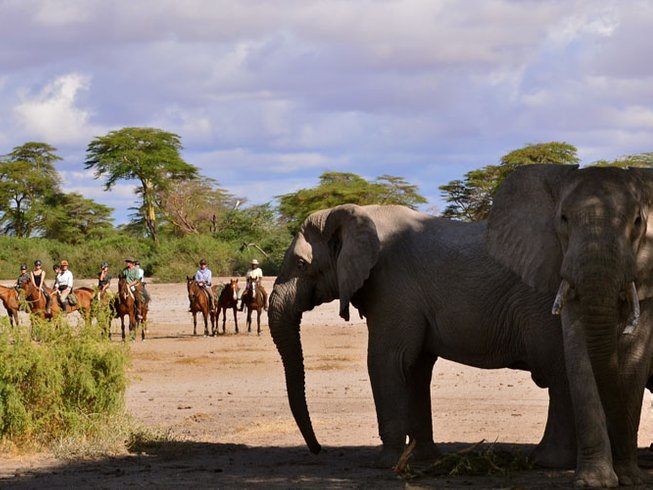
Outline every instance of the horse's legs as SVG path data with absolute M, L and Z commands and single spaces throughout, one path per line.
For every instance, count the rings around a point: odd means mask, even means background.
M 239 332 L 237 318 L 237 302 L 236 304 L 233 308 L 234 321 L 235 325 L 235 333 L 238 334 Z
M 123 314 L 120 318 L 121 324 L 122 341 L 126 340 L 125 323 L 124 319 L 124 315 Z
M 203 310 L 202 312 L 204 325 L 204 335 L 205 337 L 208 336 L 208 319 L 209 313 L 207 310 Z
M 247 331 L 249 333 L 251 333 L 251 323 L 252 319 L 251 318 L 252 313 L 252 309 L 248 304 L 247 309 L 246 321 Z
M 197 335 L 196 330 L 197 320 L 196 315 L 196 311 L 192 312 L 193 320 L 193 335 Z
M 261 309 L 260 307 L 257 311 L 257 335 L 259 335 L 260 337 L 261 331 L 261 326 L 260 322 L 261 316 Z

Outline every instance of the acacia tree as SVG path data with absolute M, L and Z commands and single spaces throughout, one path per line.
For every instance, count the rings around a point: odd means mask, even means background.
M 153 241 L 157 241 L 157 211 L 160 207 L 157 197 L 158 193 L 164 190 L 175 181 L 197 178 L 197 168 L 183 160 L 180 154 L 182 147 L 179 135 L 154 128 L 129 127 L 110 132 L 104 136 L 95 138 L 88 146 L 85 167 L 94 170 L 96 179 L 105 177 L 105 191 L 109 190 L 120 180 L 134 180 L 139 182 L 135 192 L 140 197 L 142 214 L 147 233 Z
M 14 235 L 18 237 L 28 237 L 41 228 L 47 207 L 45 202 L 49 197 L 58 192 L 61 180 L 59 175 L 54 166 L 54 162 L 62 159 L 55 153 L 57 149 L 45 143 L 35 142 L 28 142 L 21 146 L 15 147 L 12 152 L 0 159 L 0 209 L 3 213 L 0 219 L 5 233 Z
M 89 239 L 103 238 L 113 230 L 112 217 L 113 208 L 107 206 L 86 198 L 78 193 L 55 193 L 47 199 L 48 212 L 44 215 L 43 230 L 43 237 L 52 238 L 68 243 L 77 244 Z
M 417 186 L 409 184 L 402 178 L 384 175 L 371 182 L 353 173 L 325 172 L 320 177 L 319 185 L 313 188 L 303 189 L 293 193 L 277 196 L 280 202 L 279 209 L 282 219 L 287 220 L 288 228 L 293 232 L 297 231 L 301 224 L 308 215 L 315 211 L 348 203 L 363 205 L 372 204 L 398 204 L 407 206 L 415 209 L 419 203 L 427 203 L 426 199 L 417 192 Z
M 466 173 L 463 180 L 455 180 L 439 187 L 443 198 L 448 204 L 442 214 L 445 217 L 465 221 L 479 221 L 487 218 L 492 204 L 494 195 L 505 178 L 517 167 L 523 165 L 542 163 L 557 164 L 579 164 L 576 147 L 564 142 L 548 142 L 550 143 L 530 144 L 524 147 L 510 152 L 502 157 L 499 165 L 488 165 L 480 169 L 476 169 Z

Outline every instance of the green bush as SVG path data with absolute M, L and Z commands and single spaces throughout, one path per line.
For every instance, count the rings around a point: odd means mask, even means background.
M 47 445 L 64 437 L 77 436 L 87 437 L 101 428 L 105 420 L 111 419 L 124 412 L 124 395 L 127 381 L 128 349 L 125 345 L 104 340 L 98 329 L 85 327 L 72 327 L 64 321 L 52 323 L 35 321 L 31 337 L 27 330 L 12 329 L 5 320 L 0 323 L 0 440 L 17 445 Z

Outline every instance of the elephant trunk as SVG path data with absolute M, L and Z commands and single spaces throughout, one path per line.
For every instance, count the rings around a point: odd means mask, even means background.
M 289 403 L 294 419 L 304 438 L 307 445 L 312 453 L 316 454 L 320 452 L 321 446 L 317 440 L 311 422 L 306 400 L 305 385 L 305 372 L 302 347 L 300 337 L 300 327 L 301 315 L 292 314 L 290 305 L 292 301 L 282 299 L 275 285 L 269 299 L 269 328 L 278 351 L 281 357 L 284 368 Z

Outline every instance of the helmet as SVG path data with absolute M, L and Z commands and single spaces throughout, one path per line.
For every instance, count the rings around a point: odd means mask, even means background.
M 41 266 L 42 264 L 41 260 L 37 260 L 39 259 L 35 260 L 34 265 L 37 266 Z
M 259 263 L 257 259 L 253 259 L 251 262 L 251 265 L 259 265 Z
M 27 270 L 27 265 L 25 264 L 21 264 L 20 269 L 21 270 Z
M 56 270 L 54 271 L 61 269 L 60 264 L 56 263 L 54 264 L 53 265 L 53 270 Z
M 60 264 L 63 268 L 63 266 L 68 266 L 69 264 L 67 260 L 62 260 Z
M 140 261 L 139 260 L 135 260 L 134 263 L 136 265 L 140 265 Z
M 207 265 L 207 263 L 206 259 L 202 258 L 204 259 L 201 259 L 199 263 L 201 264 L 199 265 Z
M 101 268 L 106 268 L 108 267 L 108 263 L 106 261 L 101 263 Z

